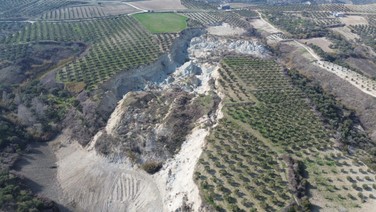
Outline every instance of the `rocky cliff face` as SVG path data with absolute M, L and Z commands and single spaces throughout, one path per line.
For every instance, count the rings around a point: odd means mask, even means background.
M 163 55 L 152 65 L 140 67 L 138 69 L 126 71 L 118 74 L 104 84 L 94 95 L 83 92 L 77 97 L 82 107 L 82 111 L 72 110 L 68 113 L 65 124 L 68 128 L 71 128 L 74 138 L 78 140 L 81 145 L 86 146 L 92 139 L 99 129 L 103 128 L 111 114 L 114 110 L 117 104 L 123 97 L 126 93 L 133 91 L 141 91 L 147 86 L 151 86 L 163 82 L 176 68 L 184 63 L 188 58 L 187 48 L 192 38 L 203 33 L 203 31 L 199 29 L 188 29 L 180 33 L 179 37 L 172 46 L 171 53 Z

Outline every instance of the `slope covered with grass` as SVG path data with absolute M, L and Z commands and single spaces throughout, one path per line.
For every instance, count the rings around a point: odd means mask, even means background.
M 179 32 L 187 27 L 187 18 L 183 16 L 172 13 L 144 13 L 140 14 L 137 14 L 133 16 L 146 28 L 151 32 L 154 33 L 170 33 Z

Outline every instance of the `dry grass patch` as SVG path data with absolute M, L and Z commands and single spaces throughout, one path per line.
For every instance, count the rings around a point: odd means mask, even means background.
M 333 31 L 339 33 L 344 36 L 347 40 L 353 40 L 361 38 L 356 34 L 350 31 L 352 30 L 350 29 L 346 26 L 344 27 L 342 27 L 332 28 Z
M 347 16 L 339 18 L 341 22 L 347 25 L 353 25 L 357 24 L 368 25 L 368 22 L 366 18 L 362 16 L 348 15 L 350 16 Z
M 333 49 L 329 47 L 332 43 L 333 44 L 331 41 L 324 37 L 317 37 L 319 38 L 302 39 L 300 40 L 302 43 L 313 44 L 320 47 L 322 50 L 328 53 L 333 53 L 337 52 Z

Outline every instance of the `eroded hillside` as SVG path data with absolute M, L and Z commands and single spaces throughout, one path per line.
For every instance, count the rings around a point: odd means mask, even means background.
M 246 1 L 230 4 L 232 11 L 218 9 L 218 1 L 126 1 L 3 1 L 5 7 L 0 9 L 0 91 L 0 147 L 1 153 L 0 210 L 15 211 L 46 209 L 68 211 L 277 211 L 281 210 L 312 211 L 371 211 L 376 203 L 375 170 L 375 134 L 374 103 L 376 94 L 374 76 L 374 5 L 307 4 L 250 4 Z

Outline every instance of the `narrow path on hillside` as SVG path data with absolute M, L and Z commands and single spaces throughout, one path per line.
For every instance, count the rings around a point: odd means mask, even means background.
M 312 64 L 334 74 L 340 78 L 348 82 L 358 89 L 365 93 L 374 97 L 376 97 L 376 81 L 371 79 L 356 72 L 350 69 L 335 64 L 324 60 L 316 53 L 315 53 L 313 49 L 295 39 L 292 39 L 288 42 L 294 42 L 299 46 L 305 49 L 314 59 L 311 64 Z M 273 29 L 277 31 L 281 31 L 276 27 L 262 17 L 262 15 L 259 11 L 255 11 L 259 14 L 260 19 Z

